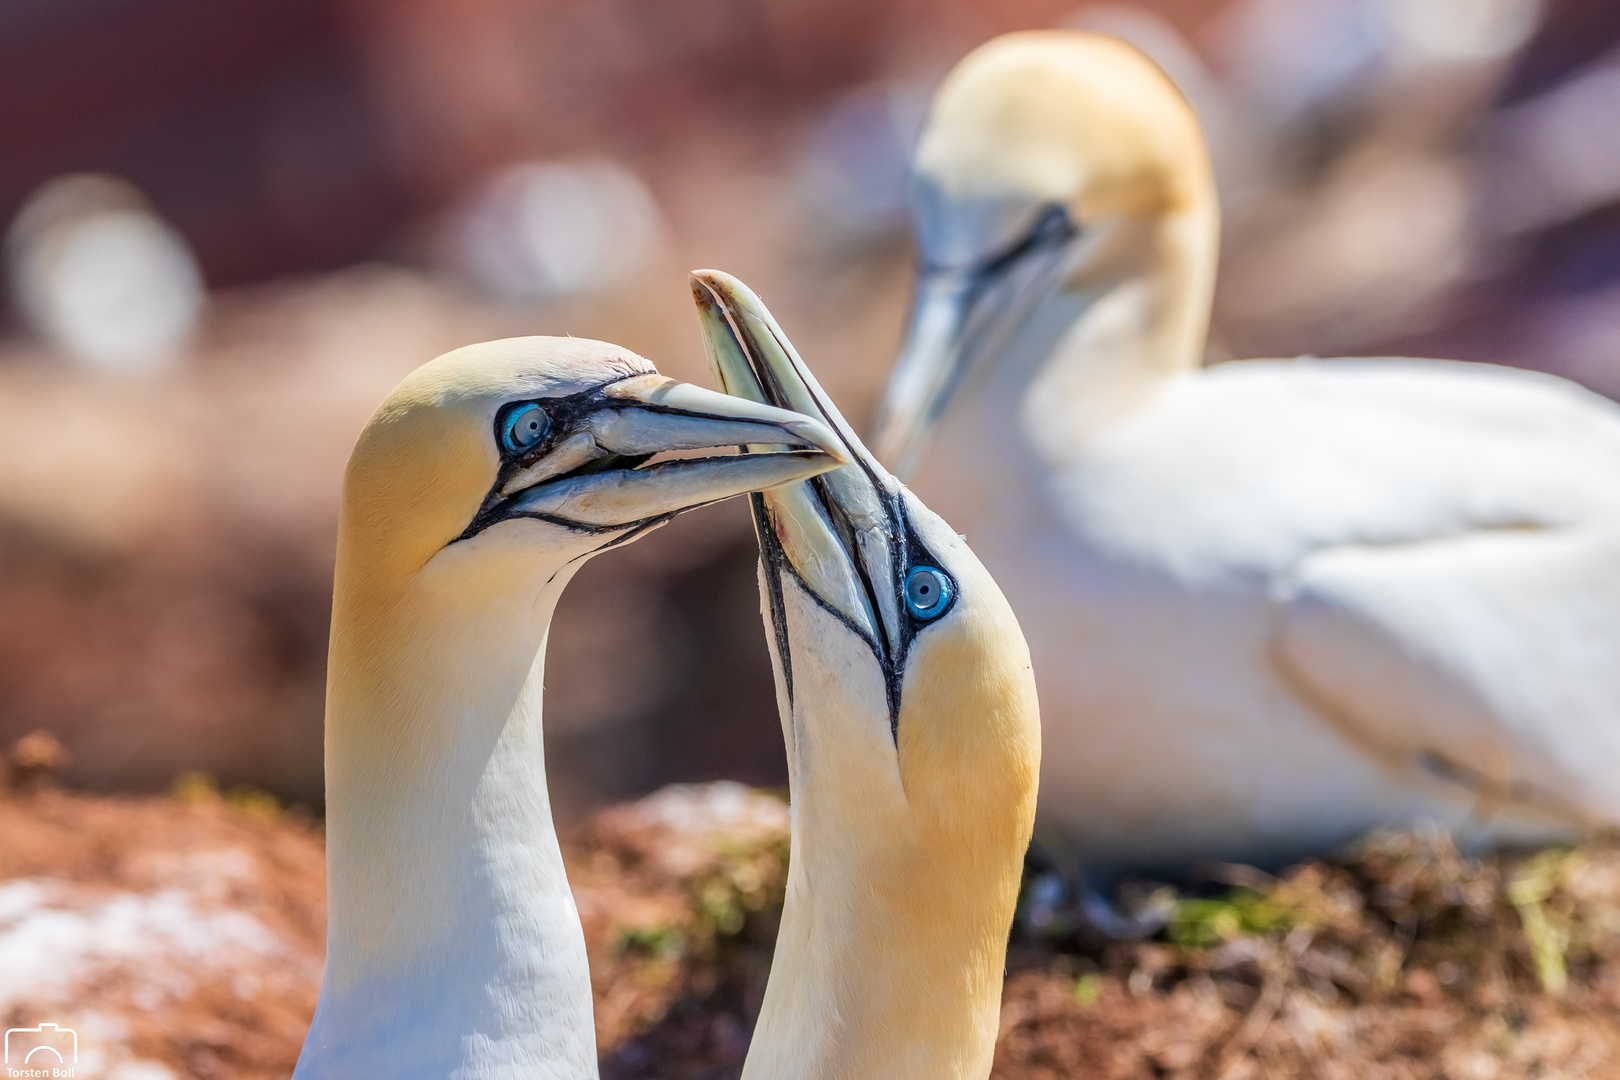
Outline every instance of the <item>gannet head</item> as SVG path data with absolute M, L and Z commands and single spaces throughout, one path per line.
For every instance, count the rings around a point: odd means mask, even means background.
M 682 511 L 759 488 L 805 478 L 840 464 L 843 452 L 822 422 L 664 378 L 647 360 L 614 345 L 585 339 L 532 337 L 489 342 L 455 350 L 415 370 L 380 405 L 358 439 L 346 471 L 340 545 L 340 584 L 381 587 L 410 578 L 442 558 L 487 565 L 511 586 L 514 574 L 544 574 L 662 524 Z M 769 438 L 782 452 L 649 460 L 667 452 L 725 448 Z
M 572 338 L 528 337 L 484 343 L 453 351 L 414 371 L 387 397 L 360 434 L 347 468 L 339 530 L 327 698 L 326 752 L 329 823 L 348 822 L 350 803 L 364 804 L 355 818 L 387 831 L 399 814 L 471 781 L 531 680 L 557 598 L 577 568 L 591 555 L 633 539 L 686 509 L 819 473 L 844 461 L 842 448 L 824 422 L 666 379 L 647 360 L 611 344 Z M 781 452 L 694 456 L 658 461 L 658 455 L 768 441 Z M 384 846 L 373 837 L 355 859 L 372 859 Z
M 1154 261 L 1161 223 L 1210 204 L 1214 185 L 1198 119 L 1169 78 L 1141 52 L 1116 39 L 1075 31 L 1035 31 L 1004 35 L 972 52 L 951 72 L 936 95 L 914 159 L 913 209 L 921 260 L 910 335 L 881 408 L 874 442 L 880 456 L 904 473 L 954 393 L 981 360 L 999 352 L 1044 303 L 1067 300 L 1070 320 L 1090 299 Z
M 339 530 L 328 680 L 326 753 L 329 817 L 338 820 L 363 788 L 348 777 L 352 768 L 370 777 L 375 761 L 386 761 L 387 798 L 409 804 L 425 777 L 464 751 L 472 768 L 484 741 L 498 734 L 531 675 L 560 592 L 587 558 L 666 522 L 681 511 L 756 489 L 810 477 L 844 461 L 842 448 L 824 422 L 664 378 L 647 360 L 609 343 L 571 338 L 523 337 L 474 345 L 445 354 L 409 374 L 378 408 L 358 438 L 346 470 Z M 658 460 L 665 453 L 766 442 L 780 451 Z M 371 791 L 367 820 L 382 821 L 390 814 Z M 446 708 L 462 714 L 461 726 L 443 722 Z
M 752 498 L 761 551 L 761 584 L 793 785 L 794 859 L 820 919 L 803 948 L 870 950 L 874 1000 L 841 1001 L 839 986 L 816 986 L 818 959 L 792 954 L 804 916 L 787 911 L 777 962 L 796 964 L 780 983 L 803 981 L 828 995 L 820 1008 L 861 1012 L 861 1021 L 840 1028 L 837 1051 L 860 1068 L 828 1067 L 830 1075 L 984 1075 L 993 1043 L 1005 946 L 1033 817 L 1039 759 L 1038 713 L 1028 651 L 1010 605 L 962 539 L 897 481 L 866 451 L 759 300 L 745 285 L 723 273 L 702 270 L 692 277 L 712 367 L 727 392 L 820 416 L 833 429 L 853 463 L 809 481 L 780 487 Z M 758 1042 L 794 1009 L 772 1012 L 770 990 Z M 847 969 L 827 975 L 852 987 L 861 977 Z M 868 1032 L 884 1032 L 878 1046 L 863 1043 Z

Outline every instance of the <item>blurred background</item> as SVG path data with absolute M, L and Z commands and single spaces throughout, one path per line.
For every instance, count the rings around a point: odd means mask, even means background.
M 8 301 L 0 349 L 0 745 L 45 728 L 72 754 L 66 781 L 93 790 L 157 790 L 188 769 L 320 806 L 322 692 L 336 511 L 344 457 L 371 409 L 407 370 L 456 345 L 512 334 L 573 334 L 623 343 L 678 378 L 708 382 L 684 273 L 719 266 L 756 287 L 853 420 L 867 419 L 903 330 L 910 269 L 906 161 L 934 84 L 969 48 L 1006 29 L 1068 25 L 1116 32 L 1155 56 L 1194 101 L 1211 138 L 1227 220 L 1211 358 L 1315 353 L 1436 355 L 1541 368 L 1620 395 L 1620 7 L 1611 0 L 1173 0 L 1077 7 L 1072 0 L 11 0 L 0 7 L 0 198 Z M 741 504 L 695 513 L 585 568 L 565 597 L 550 639 L 546 719 L 553 795 L 564 817 L 677 780 L 786 781 L 753 573 L 754 541 Z

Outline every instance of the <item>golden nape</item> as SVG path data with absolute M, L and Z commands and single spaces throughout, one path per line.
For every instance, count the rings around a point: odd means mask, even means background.
M 751 496 L 760 549 L 760 591 L 787 753 L 793 814 L 787 891 L 773 966 L 743 1077 L 751 1079 L 920 1077 L 982 1080 L 989 1072 L 998 1026 L 1007 940 L 1032 827 L 1040 756 L 1039 714 L 1028 649 L 1008 601 L 960 536 L 892 477 L 866 450 L 757 296 L 738 280 L 714 270 L 692 277 L 711 365 L 724 390 L 755 402 L 817 416 L 833 430 L 850 465 Z

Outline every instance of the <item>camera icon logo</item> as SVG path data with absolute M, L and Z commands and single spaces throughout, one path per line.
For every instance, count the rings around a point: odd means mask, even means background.
M 77 1034 L 75 1029 L 59 1026 L 53 1023 L 41 1023 L 35 1027 L 7 1029 L 5 1037 L 4 1064 L 44 1066 L 77 1064 Z

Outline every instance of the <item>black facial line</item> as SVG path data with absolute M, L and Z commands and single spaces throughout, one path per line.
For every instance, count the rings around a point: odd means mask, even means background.
M 873 653 L 885 674 L 886 691 L 891 719 L 891 733 L 897 730 L 898 702 L 890 669 L 883 647 L 861 627 L 817 593 L 792 565 L 775 534 L 774 525 L 765 509 L 763 497 L 756 492 L 749 497 L 756 506 L 755 524 L 759 539 L 762 562 L 766 570 L 768 598 L 778 652 L 781 658 L 791 706 L 793 701 L 791 675 L 791 648 L 786 624 L 785 601 L 781 580 L 784 575 L 792 578 L 812 601 L 863 641 Z
M 750 497 L 756 505 L 756 525 L 770 589 L 771 613 L 792 707 L 790 652 L 780 580 L 784 570 L 820 606 L 869 645 L 884 674 L 886 699 L 891 722 L 891 736 L 898 745 L 899 680 L 889 658 L 893 650 L 876 604 L 875 586 L 868 577 L 853 534 L 842 514 L 830 511 L 835 504 L 824 476 L 810 478 L 811 490 L 835 527 L 872 605 L 879 639 L 875 639 L 819 595 L 797 572 L 782 550 L 760 495 Z M 729 307 L 721 303 L 728 329 L 772 405 L 781 408 L 790 408 L 787 395 L 774 370 L 760 360 L 755 351 L 745 346 Z M 893 536 L 893 511 L 887 506 L 886 489 L 861 455 L 853 452 L 841 428 L 817 395 L 809 393 L 815 408 L 872 482 L 890 518 Z M 792 351 L 768 322 L 765 326 L 780 349 L 792 361 Z
M 500 508 L 510 500 L 499 492 L 512 477 L 552 451 L 567 438 L 577 433 L 576 424 L 583 417 L 607 411 L 634 409 L 645 412 L 690 416 L 689 410 L 636 399 L 622 399 L 606 394 L 608 386 L 657 372 L 632 372 L 564 397 L 519 399 L 505 404 L 495 414 L 492 436 L 502 461 L 495 480 L 469 524 L 451 543 L 471 538 L 499 521 L 524 517 L 541 520 L 581 533 L 604 533 L 635 529 L 635 535 L 672 518 L 673 514 L 621 524 L 597 526 L 554 515 L 539 513 L 502 513 Z M 518 452 L 507 451 L 502 440 L 502 427 L 513 410 L 530 403 L 539 404 L 545 412 L 549 423 L 546 435 L 533 446 Z M 549 478 L 547 482 L 614 469 L 634 469 L 656 455 L 605 455 L 568 472 Z
M 573 423 L 583 416 L 605 409 L 627 407 L 630 403 L 606 396 L 606 389 L 614 384 L 651 373 L 636 372 L 615 377 L 581 391 L 561 397 L 521 399 L 506 403 L 496 411 L 492 424 L 492 438 L 501 460 L 495 480 L 468 525 L 451 543 L 469 539 L 506 517 L 525 516 L 548 521 L 578 532 L 615 531 L 626 526 L 596 527 L 549 515 L 537 514 L 502 515 L 499 508 L 508 501 L 499 492 L 513 476 L 553 450 L 562 439 L 572 434 Z M 510 413 L 528 403 L 539 404 L 549 420 L 546 433 L 535 445 L 518 452 L 510 452 L 504 444 L 502 428 Z M 617 458 L 609 454 L 574 471 L 569 475 L 639 463 L 630 458 Z
M 898 610 L 902 613 L 902 623 L 905 647 L 896 663 L 897 669 L 902 671 L 911 646 L 922 629 L 933 624 L 952 610 L 961 592 L 959 581 L 943 565 L 943 561 L 920 537 L 914 529 L 901 497 L 894 498 L 894 509 L 900 519 L 905 535 L 904 572 L 896 576 Z M 914 616 L 905 600 L 906 580 L 917 566 L 928 566 L 946 579 L 950 592 L 949 600 L 938 613 L 926 619 Z
M 809 396 L 823 419 L 849 451 L 852 459 L 868 477 L 890 521 L 891 536 L 900 536 L 904 541 L 904 546 L 897 554 L 899 563 L 907 575 L 916 562 L 907 557 L 911 550 L 923 550 L 936 564 L 939 560 L 917 535 L 912 527 L 901 496 L 891 493 L 864 455 L 856 452 L 844 435 L 842 429 L 818 395 L 810 391 Z M 875 584 L 869 580 L 854 537 L 842 515 L 830 512 L 834 502 L 826 479 L 827 473 L 811 478 L 809 482 L 835 527 L 842 526 L 839 530 L 856 571 L 866 588 L 870 599 L 876 601 Z M 786 396 L 768 368 L 762 372 L 749 351 L 743 350 L 763 385 L 769 375 L 777 407 L 790 408 L 786 401 Z M 904 574 L 898 579 L 899 591 L 896 600 L 900 610 L 911 624 L 923 622 L 911 615 L 904 601 Z M 898 662 L 895 667 L 901 668 L 915 630 L 913 625 L 911 634 L 907 635 L 897 650 Z M 957 587 L 954 577 L 942 568 L 935 566 L 951 582 L 953 601 L 928 623 L 943 616 L 954 604 Z M 792 363 L 793 354 L 774 328 L 767 326 L 775 341 Z M 880 625 L 879 631 L 885 640 L 888 632 Z M 897 710 L 898 692 L 896 688 L 895 697 Z
M 900 617 L 901 641 L 889 645 L 874 584 L 868 577 L 857 550 L 845 541 L 846 551 L 867 594 L 879 637 L 875 637 L 814 590 L 786 557 L 761 495 L 755 492 L 750 498 L 765 576 L 767 598 L 778 655 L 783 668 L 790 709 L 793 704 L 790 639 L 787 631 L 782 579 L 784 574 L 793 578 L 814 603 L 863 641 L 871 650 L 883 674 L 893 743 L 898 750 L 898 725 L 903 678 L 910 647 L 921 630 L 954 609 L 961 586 L 913 529 L 902 500 L 879 489 L 879 496 L 892 523 L 890 534 L 896 549 L 891 556 L 901 572 L 894 575 L 895 601 Z M 947 579 L 951 598 L 939 613 L 926 620 L 914 616 L 905 600 L 905 580 L 912 568 L 925 563 Z M 828 519 L 837 529 L 843 516 L 834 510 L 828 492 L 811 481 L 812 490 Z M 841 538 L 846 530 L 839 528 Z
M 1006 272 L 1021 259 L 1040 248 L 1067 242 L 1078 236 L 1082 230 L 1070 215 L 1067 208 L 1061 203 L 1049 203 L 1041 206 L 1034 219 L 1026 230 L 1000 250 L 979 259 L 959 270 L 973 281 L 990 281 Z M 954 268 L 948 265 L 923 261 L 918 269 L 925 273 L 949 272 Z
M 621 407 L 640 403 L 606 396 L 607 388 L 621 382 L 655 373 L 651 372 L 637 372 L 618 376 L 569 395 L 548 398 L 544 397 L 518 399 L 507 403 L 497 410 L 492 423 L 492 436 L 503 463 L 503 471 L 511 466 L 513 471 L 535 461 L 559 441 L 558 434 L 569 428 L 578 417 L 604 408 Z M 517 452 L 508 451 L 501 440 L 504 420 L 512 411 L 530 403 L 540 405 L 548 418 L 549 426 L 545 436 L 533 446 Z
M 910 648 L 920 631 L 952 611 L 961 592 L 959 583 L 914 531 L 902 503 L 896 498 L 890 510 L 900 518 L 901 528 L 890 535 L 900 542 L 894 560 L 905 572 L 896 575 L 897 594 L 895 600 L 900 616 L 901 641 L 891 650 L 815 591 L 786 558 L 765 508 L 762 496 L 754 494 L 755 519 L 766 576 L 773 628 L 788 687 L 790 708 L 793 702 L 790 668 L 790 652 L 781 582 L 783 572 L 792 577 L 813 601 L 869 647 L 883 672 L 893 745 L 898 749 L 898 726 L 903 679 Z M 924 564 L 909 556 L 914 552 L 929 560 L 926 564 L 945 577 L 950 587 L 950 599 L 940 612 L 927 620 L 916 618 L 905 601 L 905 580 L 914 566 Z M 880 635 L 885 634 L 873 584 L 866 576 L 860 559 L 851 558 L 870 600 Z
M 675 511 L 612 528 L 625 530 L 622 534 L 593 549 L 589 552 L 576 556 L 574 562 L 586 557 L 630 542 L 673 519 L 682 511 Z
M 559 568 L 547 579 L 546 584 L 550 585 L 567 565 L 631 541 L 677 516 L 676 512 L 622 525 L 607 527 L 598 530 L 567 519 L 537 514 L 512 515 L 551 522 L 576 531 L 602 531 L 625 530 L 623 534 L 612 539 L 575 557 Z
M 1021 259 L 1038 249 L 1066 242 L 1078 235 L 1079 229 L 1063 205 L 1054 203 L 1042 207 L 1029 228 L 1022 236 L 1002 251 L 980 261 L 973 273 L 976 278 L 992 279 L 1004 273 Z
M 915 562 L 909 557 L 912 551 L 926 552 L 934 564 L 939 561 L 916 534 L 899 496 L 888 489 L 862 453 L 856 453 L 821 397 L 812 392 L 809 399 L 868 478 L 889 521 L 889 534 L 899 546 L 893 557 L 904 572 L 896 576 L 894 603 L 901 618 L 901 641 L 890 642 L 876 594 L 876 583 L 868 578 L 865 561 L 843 514 L 832 510 L 836 503 L 823 475 L 810 477 L 810 488 L 836 530 L 871 605 L 879 637 L 875 639 L 813 590 L 785 556 L 760 494 L 752 496 L 761 557 L 765 562 L 773 628 L 792 707 L 792 681 L 786 674 L 792 659 L 787 638 L 786 608 L 781 595 L 781 572 L 789 574 L 815 602 L 867 644 L 883 673 L 883 685 L 889 708 L 889 735 L 898 749 L 901 717 L 901 686 L 912 641 L 924 623 L 911 614 L 906 602 L 906 578 Z M 726 317 L 726 326 L 772 406 L 792 408 L 775 372 L 747 347 L 726 304 L 718 304 Z M 793 352 L 771 324 L 764 324 L 777 346 L 797 370 Z M 954 577 L 940 567 L 951 585 L 951 602 L 927 623 L 940 618 L 955 606 L 959 588 Z
M 782 574 L 787 561 L 776 536 L 761 494 L 756 492 L 749 495 L 750 507 L 759 547 L 764 581 L 777 653 L 782 670 L 790 711 L 794 701 L 793 673 L 782 583 Z
M 880 495 L 887 499 L 887 487 L 867 462 L 864 455 L 856 452 L 844 435 L 842 428 L 822 401 L 813 391 L 808 393 L 817 411 L 837 437 L 850 452 L 852 463 L 859 465 Z M 798 365 L 793 359 L 793 352 L 772 326 L 767 325 L 773 339 L 797 369 Z M 781 408 L 793 408 L 785 402 L 787 397 L 773 378 L 771 382 L 779 400 L 773 404 Z M 751 365 L 758 372 L 753 356 L 745 351 Z M 819 476 L 812 479 L 818 481 L 823 479 Z M 808 390 L 809 382 L 806 378 L 805 383 Z
M 921 627 L 946 615 L 954 606 L 960 586 L 913 530 L 900 495 L 891 492 L 863 454 L 856 452 L 819 394 L 808 393 L 816 410 L 832 429 L 870 481 L 889 520 L 889 532 L 897 547 L 892 556 L 903 572 L 896 574 L 894 603 L 900 615 L 901 642 L 888 643 L 874 582 L 869 579 L 857 542 L 843 514 L 833 511 L 836 504 L 824 475 L 810 478 L 809 487 L 837 532 L 871 606 L 879 638 L 875 638 L 814 591 L 786 558 L 760 494 L 750 495 L 765 575 L 768 605 L 791 708 L 793 703 L 790 645 L 781 580 L 784 573 L 793 578 L 813 601 L 868 645 L 883 670 L 892 741 L 898 750 L 898 722 L 904 665 L 911 644 Z M 905 601 L 905 578 L 916 563 L 909 557 L 912 551 L 924 553 L 951 585 L 951 601 L 936 615 L 927 621 L 915 619 Z M 727 328 L 771 405 L 781 408 L 793 408 L 775 372 L 747 347 L 730 308 L 715 296 L 713 301 L 724 316 Z M 773 339 L 797 370 L 793 351 L 769 323 L 765 324 Z

